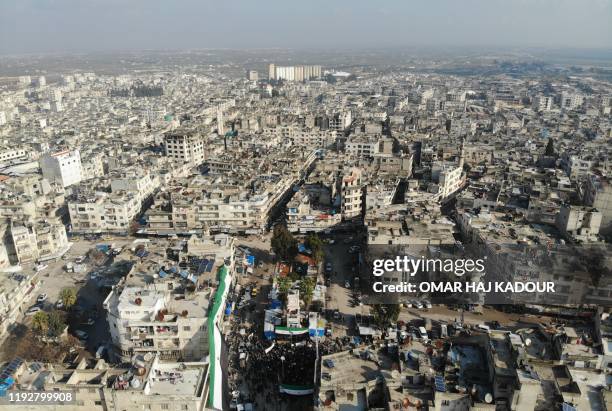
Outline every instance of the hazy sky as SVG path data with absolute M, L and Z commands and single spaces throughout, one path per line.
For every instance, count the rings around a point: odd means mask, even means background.
M 0 0 L 0 53 L 60 52 L 114 50 L 220 48 L 267 48 L 274 47 L 303 48 L 429 46 L 529 46 L 592 48 L 612 48 L 612 0 L 215 0 Z

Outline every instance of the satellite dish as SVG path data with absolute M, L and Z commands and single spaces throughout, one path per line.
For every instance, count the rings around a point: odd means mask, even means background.
M 486 394 L 484 399 L 487 404 L 491 404 L 493 400 L 493 397 L 491 393 L 488 393 Z
M 525 340 L 525 344 L 528 348 L 530 346 L 532 342 L 530 338 L 528 338 Z
M 133 378 L 130 383 L 131 387 L 136 389 L 140 387 L 141 383 L 139 379 L 135 378 Z

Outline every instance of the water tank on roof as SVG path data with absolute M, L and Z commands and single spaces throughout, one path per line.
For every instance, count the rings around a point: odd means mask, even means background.
M 133 378 L 130 383 L 131 387 L 136 389 L 140 387 L 141 385 L 141 383 L 139 379 L 137 378 Z

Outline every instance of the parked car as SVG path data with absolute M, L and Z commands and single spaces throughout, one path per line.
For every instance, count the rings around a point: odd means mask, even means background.
M 95 320 L 91 318 L 88 318 L 88 319 L 82 322 L 81 325 L 90 326 L 94 325 L 95 324 Z
M 350 247 L 348 251 L 349 251 L 350 254 L 354 254 L 359 252 L 361 250 L 360 246 L 354 245 Z
M 331 359 L 326 359 L 323 361 L 323 365 L 328 368 L 334 368 L 335 366 L 335 364 L 333 360 Z
M 27 310 L 25 314 L 27 316 L 31 316 L 43 310 L 40 307 L 36 306 L 34 306 Z
M 432 305 L 430 301 L 428 300 L 423 300 L 422 302 L 425 308 L 430 309 L 432 308 Z
M 423 308 L 423 304 L 419 301 L 417 300 L 413 300 L 412 302 L 412 306 L 418 309 L 422 309 Z
M 37 298 L 37 302 L 40 303 L 41 303 L 47 300 L 48 297 L 46 293 L 41 293 Z
M 89 337 L 87 332 L 80 330 L 76 330 L 74 334 L 81 340 L 87 340 L 88 338 Z
M 56 302 L 55 307 L 58 309 L 60 309 L 64 307 L 64 304 L 62 300 L 61 299 Z

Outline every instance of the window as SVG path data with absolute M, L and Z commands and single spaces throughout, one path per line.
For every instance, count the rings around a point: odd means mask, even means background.
M 189 326 L 184 326 L 183 329 L 183 331 L 190 331 L 191 329 L 191 327 Z
M 161 404 L 161 409 L 163 410 L 167 410 L 169 409 L 169 405 L 167 404 Z

